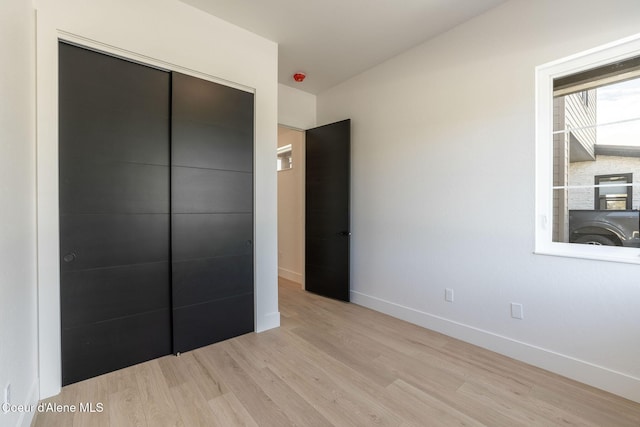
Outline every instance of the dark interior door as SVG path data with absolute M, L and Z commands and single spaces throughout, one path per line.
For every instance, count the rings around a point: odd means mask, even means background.
M 174 352 L 178 353 L 226 339 L 254 330 L 253 235 L 253 94 L 189 76 L 173 73 L 172 88 L 172 155 L 171 159 L 173 308 L 173 328 Z
M 169 99 L 170 77 L 169 73 L 66 44 L 59 43 L 59 148 L 62 362 L 63 385 L 75 382 L 170 353 L 171 343 L 169 216 Z
M 305 286 L 306 290 L 339 300 L 349 301 L 350 297 L 349 289 L 350 205 L 350 119 L 312 129 L 306 131 L 306 187 Z

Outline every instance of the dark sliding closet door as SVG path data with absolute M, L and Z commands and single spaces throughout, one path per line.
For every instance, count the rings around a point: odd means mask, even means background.
M 137 363 L 171 353 L 169 197 L 169 142 L 170 74 L 92 51 L 61 43 L 59 47 L 59 114 L 60 220 L 62 359 L 63 386 L 68 384 Z
M 63 43 L 59 44 L 59 115 L 61 302 L 63 386 L 164 355 L 187 351 L 254 330 L 253 249 L 253 94 L 184 75 L 162 71 Z
M 173 330 L 174 352 L 182 352 L 249 332 L 254 330 L 253 252 L 253 94 L 181 74 L 173 73 L 172 88 L 172 143 L 171 166 Z

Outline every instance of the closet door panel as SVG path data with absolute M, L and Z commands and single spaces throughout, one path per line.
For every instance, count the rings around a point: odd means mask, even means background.
M 206 258 L 223 257 L 242 255 L 248 255 L 253 253 L 252 241 L 253 235 L 253 229 L 252 214 L 174 214 L 172 224 L 172 261 L 176 262 Z
M 160 151 L 157 146 L 157 140 L 166 139 L 169 127 L 169 117 L 163 114 L 153 115 L 122 109 L 108 109 L 101 105 L 89 104 L 82 106 L 76 110 L 65 113 L 66 120 L 75 124 L 71 127 L 67 126 L 60 128 L 60 140 L 65 141 L 66 150 L 64 154 L 65 158 L 72 162 L 77 162 L 86 159 L 99 159 L 103 161 L 120 161 L 144 164 L 169 165 L 169 145 Z M 92 140 L 93 144 L 85 144 L 88 139 Z
M 167 91 L 169 79 L 168 73 L 149 67 L 128 61 L 106 54 L 64 43 L 59 43 L 60 51 L 64 58 L 59 63 L 59 72 L 61 79 L 67 79 L 68 83 L 73 84 L 74 91 L 59 91 L 59 102 L 72 109 L 75 114 L 89 107 L 94 108 L 100 108 L 104 111 L 111 111 L 138 112 L 149 116 L 169 118 L 170 111 L 167 107 Z
M 253 180 L 253 175 L 249 173 L 231 171 L 181 167 L 172 167 L 173 192 L 172 197 L 173 212 L 177 214 L 187 213 L 218 212 L 251 212 L 253 204 L 252 192 Z
M 253 278 L 253 95 L 242 91 L 177 73 L 172 73 L 172 178 L 171 182 L 172 236 L 172 291 L 174 352 L 183 352 L 252 331 L 254 323 Z
M 94 213 L 146 214 L 161 213 L 166 214 L 169 208 L 169 172 L 166 166 L 151 165 L 119 162 L 101 162 L 76 161 L 63 164 L 62 168 L 66 171 L 65 179 L 60 181 L 60 200 L 61 204 L 67 212 L 81 213 L 85 214 Z
M 62 279 L 65 285 L 61 290 L 61 309 L 65 314 L 62 328 L 72 328 L 81 326 L 85 323 L 93 323 L 167 308 L 170 304 L 170 291 L 167 287 L 166 292 L 156 292 L 157 283 L 165 283 L 170 274 L 169 263 L 164 262 L 153 263 L 111 268 L 104 268 L 62 272 Z M 73 308 L 81 303 L 87 310 L 79 312 Z
M 171 342 L 167 337 L 171 327 L 170 309 L 165 309 L 122 318 L 114 318 L 107 321 L 92 323 L 86 323 L 82 326 L 66 329 L 62 336 L 62 352 L 65 358 L 63 368 L 63 379 L 66 384 L 72 383 L 166 355 L 171 353 Z
M 243 255 L 185 261 L 173 263 L 173 303 L 177 306 L 191 305 L 206 301 L 230 297 L 238 293 L 242 294 L 253 292 L 253 255 Z
M 61 272 L 100 268 L 115 267 L 155 262 L 168 261 L 169 255 L 169 240 L 168 236 L 169 224 L 168 215 L 143 215 L 97 214 L 85 215 L 70 214 L 61 216 L 60 221 L 61 244 Z
M 192 167 L 238 171 L 251 172 L 253 168 L 253 126 L 252 119 L 242 124 L 242 128 L 234 128 L 201 122 L 176 119 L 173 123 L 173 132 L 186 137 L 179 146 L 174 148 L 172 155 L 173 165 L 188 165 Z
M 174 262 L 193 260 L 204 258 L 213 258 L 253 254 L 253 218 L 251 214 L 185 214 L 181 215 L 175 214 L 173 218 L 172 258 Z
M 253 315 L 254 303 L 253 292 L 223 299 L 215 300 L 200 304 L 181 307 L 174 309 L 174 326 L 179 331 L 174 336 L 174 348 L 183 349 L 177 351 L 186 351 L 192 348 L 197 348 L 228 339 L 254 330 L 254 322 Z
M 59 51 L 60 269 L 61 275 L 62 381 L 65 385 L 171 353 L 171 326 L 169 256 L 170 250 L 169 183 L 170 75 L 162 71 L 60 42 Z
M 254 105 L 254 99 L 253 94 L 241 90 L 178 73 L 172 73 L 173 78 L 172 105 L 172 122 L 195 122 L 213 125 L 217 129 L 228 129 L 240 133 L 249 133 L 253 139 Z M 242 139 L 235 143 L 253 145 L 253 140 Z M 211 138 L 216 137 L 216 130 L 211 133 Z M 190 146 L 180 141 L 184 148 Z M 187 134 L 191 132 L 190 128 L 184 130 Z

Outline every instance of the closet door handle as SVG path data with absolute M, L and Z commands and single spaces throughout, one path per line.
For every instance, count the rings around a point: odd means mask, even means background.
M 75 252 L 71 252 L 66 254 L 63 256 L 63 261 L 67 263 L 69 263 L 73 261 L 77 258 L 77 256 Z

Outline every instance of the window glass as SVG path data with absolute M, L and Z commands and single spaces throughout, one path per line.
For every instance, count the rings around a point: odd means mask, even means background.
M 619 215 L 614 218 L 597 212 L 603 210 L 633 210 L 633 176 L 640 176 L 640 76 L 620 82 L 603 82 L 600 86 L 597 79 L 591 81 L 590 89 L 571 92 L 571 87 L 564 87 L 562 95 L 555 96 L 553 102 L 553 139 L 554 151 L 553 172 L 555 193 L 553 204 L 554 215 L 553 228 L 553 242 L 583 243 L 585 235 L 606 237 L 612 244 L 621 246 L 632 238 L 632 234 L 638 231 L 638 213 L 629 211 L 628 219 Z
M 292 158 L 292 145 L 288 144 L 277 149 L 277 171 L 292 169 L 293 165 Z
M 536 133 L 536 253 L 640 263 L 640 35 L 537 67 Z

